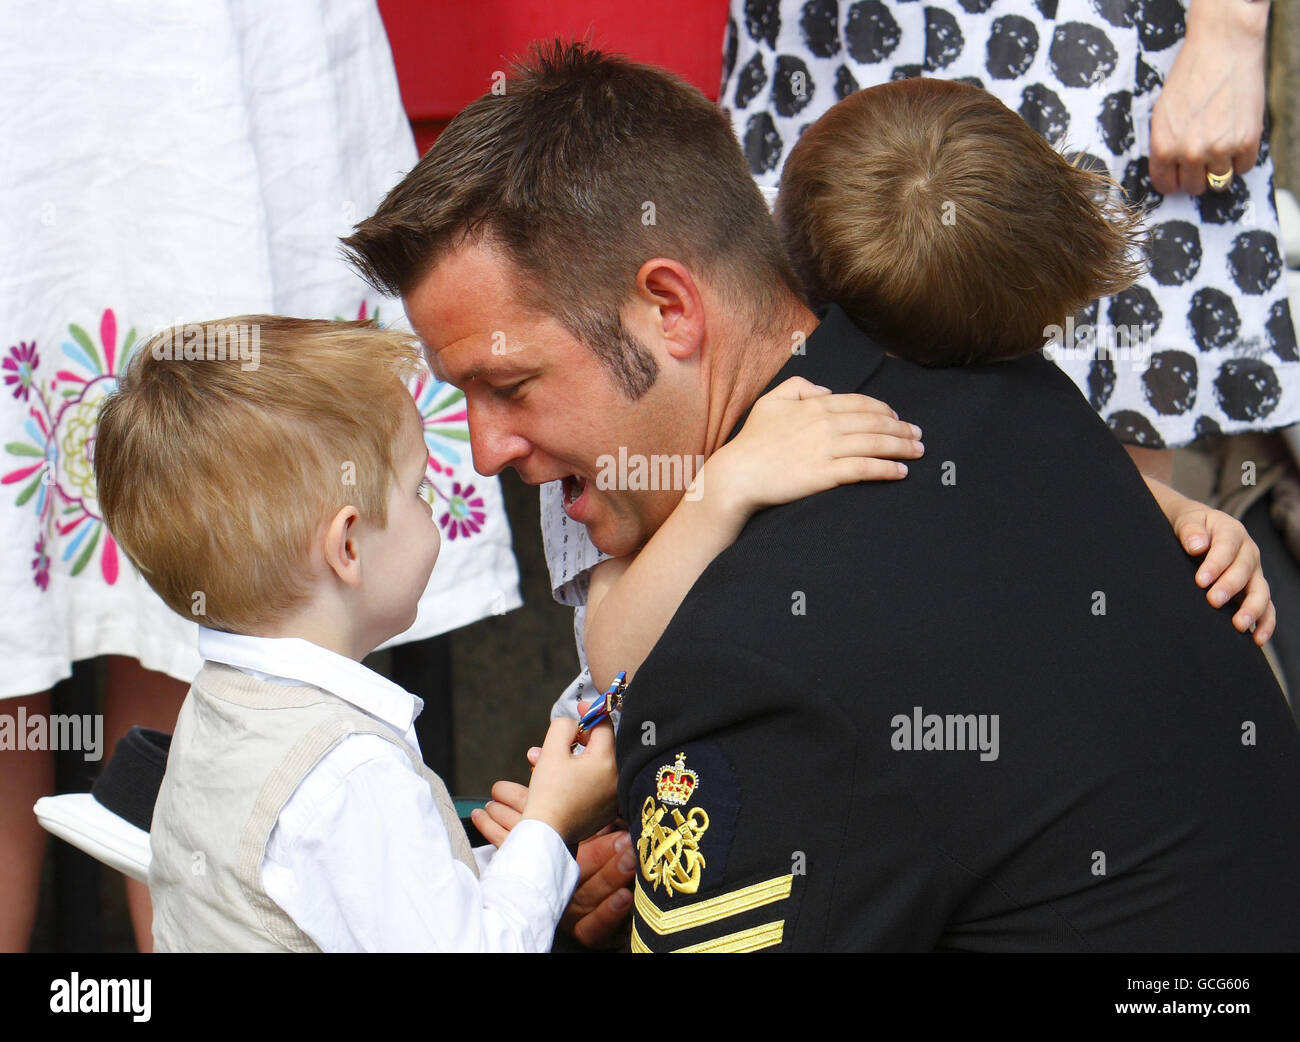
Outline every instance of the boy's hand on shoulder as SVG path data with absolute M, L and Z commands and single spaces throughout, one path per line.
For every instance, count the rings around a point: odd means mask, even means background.
M 1232 620 L 1234 627 L 1244 633 L 1254 625 L 1253 641 L 1261 647 L 1271 636 L 1276 626 L 1276 614 L 1269 585 L 1264 577 L 1259 550 L 1242 523 L 1224 512 L 1186 498 L 1183 505 L 1170 517 L 1177 539 L 1189 555 L 1206 554 L 1195 576 L 1198 586 L 1207 589 L 1207 601 L 1216 608 L 1223 607 L 1234 597 L 1245 592 Z
M 900 420 L 888 404 L 861 394 L 836 394 L 801 377 L 791 377 L 757 400 L 738 436 L 714 453 L 701 472 L 703 498 L 719 500 L 742 512 L 746 518 L 757 510 L 785 503 L 844 484 L 862 481 L 899 479 L 907 474 L 906 466 L 894 461 L 919 458 L 924 452 L 919 428 Z

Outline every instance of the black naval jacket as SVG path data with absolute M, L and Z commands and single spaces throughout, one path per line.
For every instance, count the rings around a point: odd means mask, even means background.
M 1194 568 L 1119 442 L 1062 371 L 1040 355 L 983 367 L 928 370 L 896 358 L 831 305 L 818 328 L 768 387 L 799 374 L 834 391 L 871 394 L 923 428 L 926 452 L 903 481 L 848 485 L 760 513 L 701 576 L 627 690 L 617 744 L 621 801 L 638 853 L 633 950 L 1237 950 L 1300 949 L 1300 737 L 1263 655 L 1193 583 Z

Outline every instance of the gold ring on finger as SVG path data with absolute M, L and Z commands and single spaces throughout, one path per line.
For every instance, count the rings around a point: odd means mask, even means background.
M 1220 174 L 1216 174 L 1207 170 L 1206 177 L 1209 187 L 1214 191 L 1219 192 L 1223 191 L 1229 187 L 1233 179 L 1234 173 L 1231 167 L 1226 173 Z

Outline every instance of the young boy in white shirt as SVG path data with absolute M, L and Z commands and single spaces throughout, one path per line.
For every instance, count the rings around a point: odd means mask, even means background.
M 360 664 L 366 653 L 411 625 L 440 547 L 439 531 L 424 494 L 427 457 L 417 410 L 403 383 L 419 366 L 419 344 L 407 334 L 363 324 L 246 315 L 200 326 L 207 346 L 229 335 L 255 336 L 259 350 L 251 367 L 235 352 L 188 359 L 176 348 L 194 327 L 163 332 L 136 350 L 100 418 L 95 457 L 100 502 L 110 531 L 152 587 L 176 611 L 202 620 L 199 649 L 205 661 L 181 709 L 152 823 L 150 881 L 156 950 L 423 951 L 546 951 L 579 877 L 570 848 L 615 815 L 614 745 L 608 724 L 591 731 L 584 756 L 573 756 L 574 722 L 558 720 L 548 732 L 521 823 L 499 849 L 472 850 L 443 783 L 423 764 L 413 725 L 422 701 Z

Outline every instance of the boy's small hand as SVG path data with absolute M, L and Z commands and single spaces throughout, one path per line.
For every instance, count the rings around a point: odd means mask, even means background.
M 712 456 L 701 473 L 704 498 L 719 494 L 746 514 L 845 484 L 873 480 L 896 480 L 906 475 L 906 466 L 894 460 L 917 459 L 924 453 L 920 429 L 899 419 L 887 404 L 861 394 L 836 394 L 801 377 L 791 377 L 757 400 L 739 434 Z
M 617 772 L 615 764 L 613 727 L 606 721 L 592 729 L 587 736 L 585 749 L 577 756 L 571 750 L 576 740 L 577 722 L 568 718 L 554 720 L 549 729 L 529 785 L 527 799 L 521 818 L 542 820 L 553 827 L 567 843 L 573 844 L 593 834 L 614 819 L 617 813 Z
M 471 819 L 484 839 L 499 848 L 508 834 L 521 820 L 528 798 L 529 788 L 516 782 L 501 780 L 494 784 L 491 790 L 492 801 L 488 802 L 484 808 L 477 808 L 471 812 Z M 535 769 L 542 752 L 542 747 L 532 747 L 527 750 L 526 757 L 530 765 Z M 591 701 L 579 701 L 578 706 L 579 716 L 583 715 L 591 705 Z M 590 736 L 589 732 L 580 741 L 585 744 Z
M 1186 507 L 1172 520 L 1174 531 L 1184 549 L 1191 555 L 1206 554 L 1196 575 L 1196 583 L 1207 590 L 1207 601 L 1216 608 L 1224 606 L 1235 596 L 1245 591 L 1242 602 L 1232 619 L 1235 628 L 1244 633 L 1254 624 L 1253 642 L 1262 646 L 1271 636 L 1277 622 L 1269 585 L 1263 575 L 1259 550 L 1242 523 L 1225 513 L 1188 499 Z
M 596 950 L 626 949 L 632 903 L 631 883 L 635 873 L 636 859 L 627 830 L 617 821 L 597 834 L 584 839 L 577 845 L 576 854 L 580 872 L 578 886 L 561 920 L 560 929 L 583 945 Z M 529 794 L 529 787 L 502 779 L 491 788 L 492 801 L 485 807 L 472 812 L 472 819 L 484 838 L 498 847 L 522 818 Z M 535 766 L 542 752 L 541 746 L 528 749 L 528 761 Z M 591 703 L 579 702 L 579 714 L 584 713 Z M 591 733 L 611 729 L 606 722 Z
M 519 823 L 528 795 L 528 787 L 502 779 L 494 784 L 491 791 L 492 800 L 484 808 L 472 810 L 471 819 L 483 838 L 499 848 L 508 834 Z

